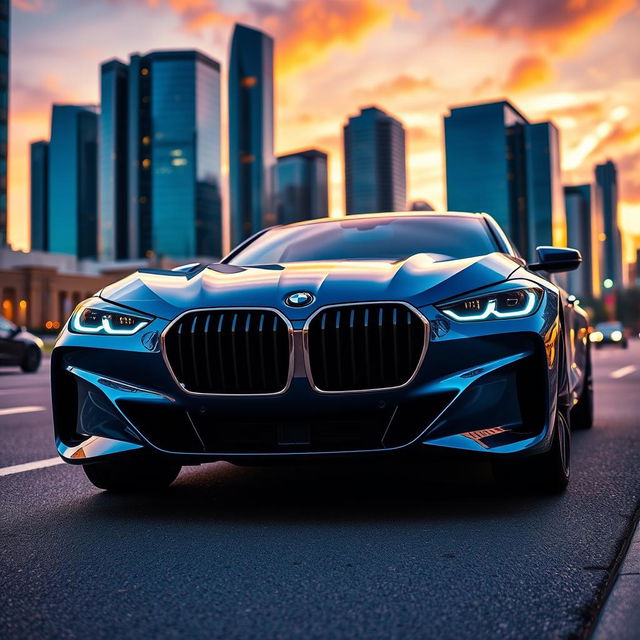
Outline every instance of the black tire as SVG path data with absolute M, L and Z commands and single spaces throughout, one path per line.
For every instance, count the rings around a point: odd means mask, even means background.
M 139 457 L 133 456 L 125 459 L 103 461 L 84 465 L 83 469 L 90 482 L 97 488 L 112 492 L 124 493 L 133 492 L 155 491 L 167 488 L 177 477 L 181 469 L 181 465 L 168 459 L 157 457 Z
M 585 372 L 585 379 L 582 391 L 579 397 L 577 404 L 571 409 L 570 419 L 571 428 L 575 430 L 585 430 L 593 428 L 593 416 L 594 412 L 593 405 L 593 387 L 591 357 L 590 348 L 588 348 Z
M 39 348 L 35 346 L 30 346 L 25 351 L 20 367 L 24 373 L 35 373 L 39 368 L 41 361 L 41 352 Z
M 556 415 L 556 421 L 552 445 L 547 452 L 526 458 L 511 460 L 504 460 L 498 459 L 493 462 L 492 468 L 495 480 L 499 486 L 511 492 L 528 492 L 540 494 L 555 494 L 562 493 L 567 487 L 570 476 L 570 461 L 571 437 L 569 423 L 560 409 Z

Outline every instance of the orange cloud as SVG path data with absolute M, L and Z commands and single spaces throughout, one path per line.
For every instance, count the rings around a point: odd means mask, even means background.
M 250 1 L 248 11 L 221 10 L 218 0 L 144 0 L 151 8 L 166 6 L 179 15 L 185 28 L 190 31 L 197 32 L 216 24 L 230 24 L 239 21 L 256 24 L 276 38 L 276 64 L 280 72 L 291 71 L 322 59 L 337 46 L 356 47 L 374 30 L 390 25 L 396 16 L 410 17 L 414 15 L 410 8 L 410 0 L 290 0 L 283 5 L 274 5 L 258 0 Z
M 603 105 L 599 102 L 585 102 L 552 109 L 546 111 L 545 117 L 549 119 L 571 118 L 586 119 L 601 119 L 603 115 Z
M 25 12 L 35 12 L 43 10 L 45 7 L 45 0 L 12 0 L 12 6 L 16 8 Z
M 512 67 L 504 86 L 505 91 L 521 92 L 536 87 L 550 83 L 555 77 L 555 73 L 545 58 L 537 56 L 526 56 L 517 60 Z
M 383 82 L 371 87 L 363 89 L 359 89 L 356 93 L 360 96 L 373 97 L 378 98 L 400 93 L 404 94 L 435 89 L 434 81 L 429 77 L 419 78 L 406 74 L 400 74 L 387 81 Z
M 568 54 L 574 52 L 598 34 L 607 31 L 618 18 L 632 10 L 637 6 L 636 0 L 498 0 L 482 15 L 472 9 L 457 23 L 465 30 L 474 33 L 509 38 L 514 37 L 545 47 L 558 54 Z

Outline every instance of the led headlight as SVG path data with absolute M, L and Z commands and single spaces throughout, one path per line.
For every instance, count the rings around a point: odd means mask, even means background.
M 124 336 L 133 335 L 151 322 L 151 318 L 127 312 L 121 311 L 116 308 L 99 308 L 89 303 L 82 305 L 74 311 L 69 326 L 70 330 L 77 333 L 92 334 L 120 335 Z
M 535 312 L 542 296 L 542 290 L 537 287 L 524 287 L 511 290 L 499 291 L 488 294 L 483 294 L 461 300 L 439 307 L 440 311 L 449 317 L 459 322 L 489 320 L 494 319 L 508 319 L 529 316 Z

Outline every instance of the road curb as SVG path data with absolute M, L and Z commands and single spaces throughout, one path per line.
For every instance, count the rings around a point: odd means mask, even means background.
M 636 515 L 633 533 L 629 538 L 616 573 L 604 597 L 603 603 L 592 627 L 591 640 L 635 640 L 640 637 L 640 524 Z

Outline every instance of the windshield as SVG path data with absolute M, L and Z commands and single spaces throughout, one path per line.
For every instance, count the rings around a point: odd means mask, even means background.
M 253 265 L 298 262 L 346 260 L 350 259 L 367 260 L 400 260 L 419 253 L 429 254 L 434 260 L 439 261 L 472 257 L 487 254 L 498 250 L 482 218 L 478 217 L 435 216 L 365 218 L 355 219 L 343 218 L 321 223 L 275 228 L 266 232 L 227 262 L 236 265 Z

